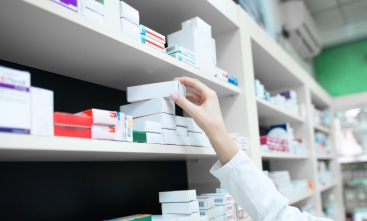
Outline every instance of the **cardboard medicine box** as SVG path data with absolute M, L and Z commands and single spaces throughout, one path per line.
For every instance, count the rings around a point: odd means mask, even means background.
M 112 126 L 96 125 L 92 125 L 92 139 L 110 140 L 121 141 L 125 141 L 125 139 L 124 134 L 125 136 L 124 129 L 124 122 L 123 122 L 117 126 Z
M 136 142 L 140 143 L 157 144 L 162 144 L 163 142 L 163 138 L 162 134 L 154 133 L 144 132 L 134 131 L 133 134 L 133 141 Z
M 188 131 L 191 132 L 199 133 L 203 133 L 203 130 L 195 123 L 194 119 L 190 118 L 186 118 L 187 122 Z
M 185 127 L 176 126 L 176 130 L 177 136 L 183 136 L 187 137 L 188 135 L 188 129 L 189 128 Z
M 189 202 L 171 203 L 162 203 L 162 213 L 165 214 L 190 214 L 194 213 L 199 212 L 198 202 L 196 201 L 193 201 Z
M 145 36 L 163 45 L 166 43 L 165 36 L 160 34 L 153 30 L 145 26 L 140 24 L 140 34 Z
M 54 96 L 53 91 L 41 88 L 31 87 L 30 91 L 31 95 L 31 135 L 50 136 L 54 136 L 54 130 L 53 132 L 54 126 Z
M 76 12 L 78 12 L 78 0 L 52 0 L 52 1 L 57 3 L 63 6 Z
M 190 143 L 190 137 L 186 136 L 187 137 L 183 136 L 177 136 L 177 141 L 176 145 L 181 146 L 188 146 L 192 145 Z
M 162 123 L 153 122 L 151 121 L 144 121 L 140 122 L 135 122 L 134 124 L 135 128 L 143 129 L 138 131 L 151 133 L 155 133 L 162 134 Z
M 104 23 L 104 16 L 88 8 L 86 8 L 84 14 L 85 17 L 89 19 L 94 21 L 95 22 L 103 25 Z
M 120 106 L 120 112 L 122 112 L 133 117 L 133 118 L 151 115 L 160 113 L 164 113 L 168 114 L 175 115 L 175 103 L 171 99 L 165 98 L 156 98 L 154 99 L 148 100 Z
M 121 116 L 120 112 L 103 110 L 97 109 L 88 109 L 90 110 L 83 111 L 79 113 L 75 114 L 76 115 L 81 116 L 85 116 L 92 117 L 94 126 L 95 125 L 98 125 L 115 126 L 117 122 L 117 121 L 121 120 Z
M 209 196 L 214 198 L 214 202 L 215 206 L 219 206 L 224 205 L 231 204 L 233 199 L 231 195 L 227 194 L 218 194 L 215 193 L 211 194 L 202 194 L 202 196 Z
M 133 142 L 133 120 L 132 116 L 126 115 L 125 116 L 125 141 L 128 142 Z
M 139 19 L 139 11 L 138 11 L 129 5 L 122 1 L 120 1 L 120 17 L 123 18 L 124 18 L 129 21 L 138 26 L 140 24 Z M 110 0 L 105 0 L 108 1 Z
M 215 212 L 214 208 L 211 208 L 207 209 L 201 209 L 199 210 L 200 216 L 207 216 L 209 220 L 210 219 L 215 218 Z
M 166 54 L 171 55 L 176 53 L 184 55 L 194 61 L 195 61 L 195 53 L 185 48 L 178 44 L 177 44 L 170 46 L 165 49 Z
M 127 88 L 127 101 L 131 103 L 158 98 L 164 97 L 169 98 L 171 93 L 175 92 L 178 93 L 183 96 L 186 97 L 186 89 L 184 85 L 183 85 L 178 81 L 167 81 L 169 82 L 165 82 L 150 84 L 143 85 L 130 87 Z
M 173 115 L 161 113 L 160 114 L 156 114 L 143 117 L 135 118 L 134 121 L 133 130 L 136 131 L 145 131 L 145 126 L 144 122 L 149 121 L 159 123 L 162 125 L 162 129 L 169 129 L 174 130 L 176 129 L 175 116 Z
M 172 53 L 169 55 L 177 59 L 193 66 L 197 67 L 197 65 L 195 61 L 196 60 L 194 60 L 191 58 L 183 54 L 177 53 Z
M 125 35 L 130 37 L 137 41 L 141 41 L 140 40 L 139 26 L 136 25 L 129 21 L 124 18 L 121 18 L 120 21 L 120 32 Z
M 177 143 L 177 135 L 175 130 L 167 129 L 162 129 L 163 143 L 161 144 L 172 145 L 176 145 Z
M 183 127 L 187 127 L 187 121 L 186 117 L 176 116 L 175 117 L 176 125 L 179 126 Z
M 184 190 L 180 191 L 175 191 L 159 192 L 159 202 L 162 203 L 181 202 L 188 202 L 197 200 L 196 194 L 196 190 Z
M 199 208 L 202 209 L 209 209 L 214 207 L 214 199 L 213 197 L 205 196 L 197 196 L 197 199 L 199 203 Z
M 166 51 L 165 50 L 164 44 L 162 44 L 158 42 L 157 42 L 150 38 L 144 35 L 142 35 L 140 36 L 141 42 L 142 43 L 149 46 L 162 52 Z

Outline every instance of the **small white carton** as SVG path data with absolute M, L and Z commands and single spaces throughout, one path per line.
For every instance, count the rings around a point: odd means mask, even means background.
M 229 76 L 227 72 L 217 67 L 217 72 L 216 77 L 226 82 L 228 82 L 228 76 Z
M 200 216 L 200 221 L 209 221 L 208 216 Z
M 203 147 L 207 145 L 206 137 L 205 134 L 192 132 L 189 132 L 190 143 L 190 147 L 191 146 Z
M 188 137 L 182 136 L 177 136 L 177 144 L 175 145 L 182 146 L 190 146 L 190 137 L 186 136 Z
M 210 219 L 215 218 L 215 212 L 214 208 L 211 208 L 207 209 L 201 209 L 199 210 L 200 216 L 207 216 L 209 220 Z
M 142 122 L 134 123 L 135 128 L 142 128 L 142 130 L 134 130 L 136 131 L 152 133 L 155 133 L 162 134 L 162 123 L 148 121 L 144 121 Z
M 195 122 L 192 118 L 186 118 L 187 122 L 188 131 L 191 132 L 199 133 L 203 133 L 203 131 Z
M 162 203 L 181 202 L 185 202 L 196 201 L 197 199 L 196 194 L 196 190 L 183 190 L 181 191 L 175 191 L 159 192 L 159 202 Z
M 183 54 L 177 53 L 172 53 L 169 55 L 177 59 L 193 66 L 198 67 L 195 60 L 194 60 L 187 56 Z
M 167 129 L 162 129 L 163 140 L 163 144 L 170 145 L 176 145 L 177 143 L 177 135 L 175 130 Z
M 232 203 L 230 204 L 229 204 L 221 206 L 215 206 L 216 210 L 215 211 L 216 215 L 220 215 L 229 214 L 233 213 L 233 203 Z
M 186 214 L 164 214 L 161 216 L 166 217 L 170 217 L 177 218 L 177 221 L 200 221 L 200 216 L 198 212 L 194 212 L 196 213 Z
M 17 133 L 29 134 L 31 127 L 31 100 L 30 87 L 31 83 L 30 73 L 25 71 L 20 71 L 0 66 L 0 97 L 1 95 L 0 104 L 1 113 L 0 116 L 0 132 Z
M 85 2 L 85 4 L 86 8 L 87 8 L 103 16 L 104 14 L 105 16 L 104 8 L 104 4 L 101 3 L 101 2 L 94 0 L 84 0 Z
M 160 113 L 161 114 L 156 114 L 142 117 L 136 118 L 134 119 L 134 123 L 133 130 L 136 131 L 144 131 L 145 129 L 145 125 L 143 122 L 149 121 L 154 122 L 160 123 L 162 125 L 162 129 L 170 129 L 175 131 L 176 128 L 175 117 L 176 116 L 168 114 Z
M 165 82 L 157 83 L 130 87 L 127 88 L 127 101 L 131 103 L 157 98 L 164 97 L 169 98 L 171 93 L 175 92 L 180 94 L 184 97 L 186 97 L 186 89 L 184 85 L 183 85 L 178 81 L 169 81 Z
M 199 203 L 199 207 L 200 211 L 202 209 L 209 209 L 214 207 L 214 199 L 213 197 L 203 196 L 197 196 L 197 199 Z
M 165 214 L 190 214 L 194 213 L 199 212 L 198 202 L 196 201 L 192 201 L 190 202 L 172 203 L 162 203 L 162 213 Z
M 175 115 L 175 104 L 173 100 L 166 98 L 157 98 L 153 99 L 120 106 L 120 112 L 133 116 L 133 118 L 151 115 L 160 113 L 164 113 L 168 114 Z
M 186 117 L 176 116 L 175 117 L 176 125 L 179 126 L 183 127 L 187 127 L 187 121 Z
M 120 120 L 120 116 L 122 116 L 122 114 L 120 112 L 104 110 L 96 109 L 90 109 L 75 114 L 75 115 L 92 117 L 93 119 L 93 124 L 96 125 L 115 126 L 118 120 Z
M 120 11 L 119 7 L 120 3 L 118 0 L 110 1 L 112 0 L 105 0 L 104 3 L 104 26 L 105 26 L 117 32 L 121 31 L 120 30 Z
M 195 17 L 191 19 L 186 21 L 182 22 L 182 29 L 191 28 L 189 27 L 194 27 L 201 30 L 202 33 L 205 38 L 212 38 L 211 27 L 211 26 L 204 21 L 198 17 Z
M 140 34 L 141 34 L 159 43 L 164 45 L 166 43 L 165 36 L 160 34 L 153 30 L 145 26 L 140 24 Z
M 53 91 L 45 89 L 34 87 L 30 87 L 31 99 L 31 135 L 50 136 L 54 136 L 54 120 L 53 116 L 54 108 L 54 95 Z
M 125 116 L 125 138 L 126 142 L 133 142 L 133 120 L 132 116 L 126 115 Z
M 117 122 L 115 126 L 96 125 L 92 125 L 91 131 L 92 137 L 92 139 L 113 140 L 118 141 L 125 141 L 125 118 L 124 114 L 121 114 L 120 120 Z
M 178 53 L 186 56 L 190 58 L 194 61 L 195 61 L 195 53 L 185 48 L 178 44 L 177 44 L 170 46 L 165 49 L 166 54 L 172 55 L 170 54 Z
M 221 206 L 226 205 L 232 203 L 232 201 L 233 199 L 231 195 L 227 194 L 222 194 L 210 193 L 208 194 L 202 194 L 202 196 L 209 196 L 214 198 L 214 202 L 215 206 Z
M 149 144 L 163 144 L 163 135 L 161 134 L 155 133 L 151 133 L 147 132 L 146 135 L 146 142 Z
M 136 25 L 138 25 L 140 24 L 139 19 L 139 11 L 138 11 L 129 5 L 122 1 L 120 1 L 120 17 L 128 20 Z
M 120 32 L 125 35 L 130 37 L 137 41 L 141 41 L 140 40 L 139 26 L 129 21 L 124 18 L 121 18 L 120 21 Z
M 86 8 L 85 11 L 85 17 L 90 19 L 98 23 L 103 25 L 104 23 L 104 16 L 88 8 Z
M 162 44 L 158 42 L 157 42 L 150 38 L 144 35 L 142 35 L 140 36 L 141 40 L 141 44 L 142 43 L 158 50 L 162 52 L 166 51 L 165 50 L 164 44 Z
M 182 136 L 187 137 L 188 135 L 188 129 L 189 128 L 185 127 L 176 126 L 176 130 L 177 136 Z

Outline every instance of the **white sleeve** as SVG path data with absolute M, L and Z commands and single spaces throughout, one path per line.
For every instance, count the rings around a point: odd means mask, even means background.
M 294 207 L 288 206 L 288 200 L 279 193 L 272 181 L 257 168 L 253 162 L 243 151 L 239 151 L 230 162 L 223 166 L 219 161 L 211 168 L 210 172 L 217 178 L 218 178 L 237 203 L 239 205 L 249 214 L 252 220 L 257 221 L 274 221 L 278 220 L 285 221 L 291 220 L 304 221 L 330 221 L 329 219 L 321 218 L 317 218 L 307 213 L 302 213 L 298 208 Z

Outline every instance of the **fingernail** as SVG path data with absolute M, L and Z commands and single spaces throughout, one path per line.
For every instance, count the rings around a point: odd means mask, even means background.
M 178 99 L 178 94 L 176 93 L 171 93 L 170 96 L 173 101 L 177 101 Z

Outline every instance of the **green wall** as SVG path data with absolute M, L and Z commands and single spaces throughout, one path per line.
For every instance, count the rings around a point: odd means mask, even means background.
M 342 46 L 325 50 L 318 56 L 315 58 L 316 80 L 333 96 L 340 96 L 367 91 L 367 39 L 365 40 Z

